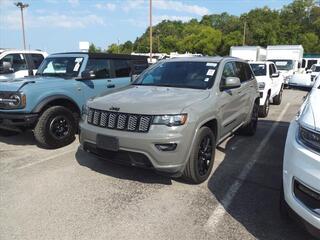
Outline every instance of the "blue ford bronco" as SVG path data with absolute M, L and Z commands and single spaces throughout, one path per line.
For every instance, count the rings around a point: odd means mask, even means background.
M 130 84 L 131 80 L 134 76 L 139 74 L 148 67 L 147 57 L 127 55 L 121 55 L 101 53 L 81 53 L 66 53 L 52 54 L 45 59 L 40 66 L 35 76 L 9 80 L 0 83 L 0 135 L 7 135 L 13 132 L 17 132 L 29 129 L 33 129 L 34 135 L 38 143 L 42 146 L 48 148 L 58 148 L 69 144 L 73 141 L 78 130 L 78 121 L 81 115 L 82 109 L 88 99 L 100 94 L 105 93 L 119 87 L 123 87 Z

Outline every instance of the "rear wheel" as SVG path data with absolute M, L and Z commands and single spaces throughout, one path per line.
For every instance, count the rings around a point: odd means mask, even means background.
M 259 117 L 263 117 L 263 118 L 268 116 L 269 111 L 270 107 L 269 94 L 267 97 L 264 105 L 259 107 Z
M 255 102 L 253 108 L 251 115 L 251 119 L 249 123 L 243 127 L 238 130 L 238 132 L 240 135 L 253 136 L 256 132 L 258 121 L 258 116 L 259 106 L 257 102 Z
M 282 87 L 278 95 L 276 95 L 273 99 L 273 103 L 276 105 L 280 105 L 282 101 L 283 90 Z
M 192 183 L 199 184 L 203 182 L 208 179 L 212 170 L 215 154 L 215 149 L 216 141 L 215 136 L 210 128 L 205 126 L 200 128 L 193 146 L 191 154 L 183 173 L 183 177 Z
M 50 148 L 57 148 L 65 146 L 69 144 L 74 141 L 77 127 L 77 122 L 71 111 L 64 107 L 60 106 L 56 106 L 46 109 L 40 117 L 36 126 L 34 130 L 34 134 L 36 139 L 43 147 Z

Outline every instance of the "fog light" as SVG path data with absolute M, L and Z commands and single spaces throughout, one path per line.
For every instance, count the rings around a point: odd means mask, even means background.
M 166 144 L 155 144 L 156 148 L 161 151 L 174 151 L 176 149 L 177 145 L 176 143 L 170 143 Z

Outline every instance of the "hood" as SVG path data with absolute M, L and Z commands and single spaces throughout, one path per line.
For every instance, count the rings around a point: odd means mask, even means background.
M 35 76 L 37 77 L 28 77 L 16 79 L 12 79 L 4 80 L 0 81 L 0 91 L 18 91 L 21 86 L 23 91 L 23 87 L 28 85 L 37 83 L 38 84 L 46 84 L 58 81 L 61 81 L 61 78 L 49 77 L 41 77 Z
M 300 118 L 300 122 L 310 128 L 320 132 L 320 109 L 318 105 L 320 101 L 320 89 L 313 88 L 307 100 L 307 102 L 304 108 Z
M 139 114 L 161 115 L 162 114 L 179 114 L 184 108 L 189 106 L 206 98 L 210 95 L 209 91 L 205 90 L 166 87 L 146 86 L 130 86 L 131 87 L 111 93 L 104 96 L 98 97 L 93 100 L 88 102 L 88 106 L 97 109 L 104 110 L 108 110 L 112 107 L 119 108 L 119 112 Z

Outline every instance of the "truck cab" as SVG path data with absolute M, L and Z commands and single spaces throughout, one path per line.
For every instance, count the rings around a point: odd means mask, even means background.
M 261 117 L 267 117 L 269 111 L 269 107 L 270 103 L 274 104 L 279 105 L 281 104 L 284 85 L 283 77 L 280 74 L 276 66 L 273 62 L 267 61 L 265 62 L 250 62 L 250 65 L 254 73 L 257 80 L 260 94 L 260 98 L 259 115 Z
M 147 58 L 138 56 L 107 54 L 101 53 L 97 54 L 85 53 L 68 53 L 52 54 L 45 59 L 40 66 L 35 76 L 5 81 L 0 84 L 0 129 L 4 132 L 20 131 L 27 129 L 33 129 L 35 137 L 39 144 L 47 148 L 56 148 L 64 146 L 72 142 L 78 129 L 78 120 L 82 111 L 83 106 L 89 98 L 91 99 L 100 94 L 110 92 L 117 88 L 124 87 L 131 83 L 131 77 L 140 73 L 148 67 Z
M 37 50 L 8 50 L 2 49 L 0 53 L 0 81 L 12 79 L 21 78 L 29 76 L 33 76 L 44 59 L 49 55 L 45 52 Z

